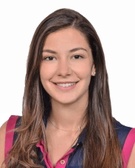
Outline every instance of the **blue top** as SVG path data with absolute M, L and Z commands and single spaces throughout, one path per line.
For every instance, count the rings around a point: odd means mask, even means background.
M 74 148 L 74 150 L 70 155 L 67 163 L 66 168 L 83 168 L 83 144 L 85 137 L 86 132 L 84 129 L 83 131 L 80 135 L 78 140 L 76 144 L 73 148 Z M 124 144 L 125 141 L 128 134 L 132 128 L 121 124 L 120 122 L 116 121 L 114 126 L 121 146 L 121 150 L 123 148 Z M 43 154 L 40 149 L 40 148 L 37 147 L 37 156 L 39 157 L 38 160 L 39 158 L 39 163 L 46 168 L 47 168 L 44 160 L 43 159 Z M 20 116 L 17 120 L 16 125 L 17 128 L 19 126 L 21 121 L 21 117 Z M 17 135 L 18 134 L 14 134 L 14 140 L 16 139 Z

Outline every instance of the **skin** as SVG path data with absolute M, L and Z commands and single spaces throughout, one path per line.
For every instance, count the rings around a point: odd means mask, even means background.
M 40 73 L 41 81 L 46 91 L 48 92 L 52 99 L 51 100 L 53 104 L 57 103 L 62 104 L 72 104 L 76 103 L 77 104 L 79 100 L 87 102 L 88 98 L 88 88 L 89 86 L 92 73 L 95 71 L 94 68 L 93 60 L 91 50 L 84 36 L 81 32 L 76 30 L 72 28 L 67 28 L 69 29 L 64 29 L 56 32 L 49 35 L 46 40 L 43 49 L 43 60 L 41 64 Z
M 5 139 L 6 125 L 8 123 L 5 122 L 0 128 L 0 151 L 1 149 L 0 154 L 0 167 L 2 168 L 1 165 L 4 160 L 4 156 L 5 144 Z
M 46 132 L 48 144 L 47 148 L 48 148 L 50 159 L 54 166 L 58 160 L 69 150 L 74 142 L 78 136 L 80 132 L 79 128 L 84 126 L 84 122 L 83 120 L 88 102 L 88 95 L 89 91 L 88 90 L 92 74 L 95 75 L 95 68 L 92 55 L 91 49 L 84 35 L 79 31 L 73 28 L 66 28 L 50 34 L 47 38 L 44 44 L 42 56 L 42 61 L 40 69 L 40 76 L 42 84 L 45 89 L 49 94 L 51 98 L 52 108 L 50 119 L 53 123 L 53 126 L 49 121 L 47 127 Z
M 40 76 L 42 84 L 45 89 L 49 94 L 51 98 L 52 108 L 51 114 L 47 126 L 46 130 L 46 134 L 47 140 L 46 149 L 48 149 L 49 157 L 54 166 L 60 159 L 71 147 L 75 142 L 82 129 L 85 125 L 85 121 L 84 118 L 86 109 L 88 102 L 88 88 L 90 83 L 91 77 L 95 75 L 95 68 L 92 56 L 91 50 L 84 35 L 76 29 L 72 28 L 67 28 L 50 34 L 47 38 L 44 44 L 42 56 L 43 58 L 40 68 Z M 4 158 L 5 133 L 6 127 L 6 122 L 0 129 L 0 168 Z M 135 144 L 129 160 L 128 168 L 133 168 L 135 164 Z
M 135 168 L 135 144 L 134 144 L 131 154 L 131 156 L 130 156 L 127 168 Z

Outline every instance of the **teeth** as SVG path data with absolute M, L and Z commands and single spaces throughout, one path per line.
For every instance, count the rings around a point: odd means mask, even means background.
M 69 87 L 74 85 L 76 83 L 61 83 L 56 85 L 59 85 L 57 86 L 64 87 Z

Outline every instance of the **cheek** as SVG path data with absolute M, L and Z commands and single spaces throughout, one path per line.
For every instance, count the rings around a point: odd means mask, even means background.
M 45 87 L 47 79 L 49 79 L 48 73 L 49 74 L 45 68 L 43 67 L 41 67 L 40 70 L 40 79 L 43 86 L 44 87 Z
M 92 69 L 90 64 L 85 64 L 83 67 L 82 65 L 80 69 L 78 69 L 78 75 L 80 79 L 82 79 L 86 86 L 87 88 L 89 86 L 91 79 Z
M 83 78 L 89 78 L 91 75 L 91 70 L 90 65 L 85 65 L 87 64 L 80 66 L 80 68 L 77 68 L 78 74 L 81 74 L 79 76 Z
M 47 84 L 49 79 L 49 74 L 48 76 L 49 72 L 48 74 L 47 72 L 44 68 L 40 68 L 40 80 L 42 85 L 45 90 L 47 89 L 47 85 L 49 84 Z
M 43 64 L 41 64 L 40 69 L 40 76 L 41 80 L 45 80 L 50 78 L 50 77 L 53 72 L 53 68 L 50 66 L 46 66 Z
M 40 68 L 40 76 L 41 82 L 46 76 L 46 71 L 44 67 L 42 65 Z

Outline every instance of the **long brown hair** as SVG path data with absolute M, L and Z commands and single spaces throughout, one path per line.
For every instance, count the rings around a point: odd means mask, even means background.
M 91 82 L 89 88 L 89 102 L 87 110 L 87 123 L 86 127 L 87 133 L 84 144 L 84 149 L 83 168 L 122 168 L 121 149 L 120 149 L 117 136 L 115 132 L 113 121 L 108 83 L 108 77 L 105 62 L 104 54 L 100 40 L 94 28 L 90 22 L 86 18 L 76 11 L 69 9 L 64 8 L 55 11 L 49 15 L 40 23 L 35 32 L 32 39 L 29 51 L 27 63 L 27 68 L 25 82 L 25 87 L 23 101 L 22 118 L 20 126 L 17 129 L 17 138 L 15 142 L 7 160 L 7 168 L 14 168 L 12 167 L 20 168 L 27 167 L 32 168 L 37 167 L 43 167 L 38 164 L 38 156 L 36 155 L 35 148 L 36 144 L 42 139 L 45 140 L 45 128 L 44 117 L 46 120 L 49 115 L 51 107 L 50 99 L 48 94 L 43 88 L 40 79 L 39 70 L 42 57 L 42 51 L 44 42 L 47 36 L 51 33 L 64 28 L 69 27 L 73 27 L 82 32 L 85 36 L 87 40 L 92 51 L 94 62 L 96 69 L 96 76 L 92 77 Z

